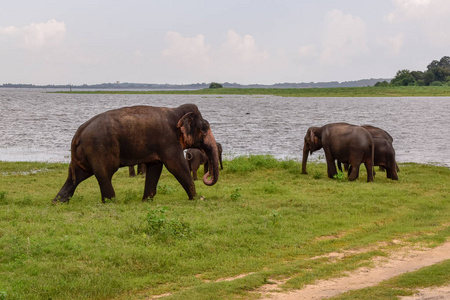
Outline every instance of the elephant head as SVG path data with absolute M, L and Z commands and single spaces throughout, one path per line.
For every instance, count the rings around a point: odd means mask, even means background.
M 203 177 L 204 184 L 211 186 L 217 182 L 219 177 L 219 165 L 218 160 L 219 160 L 217 144 L 216 142 L 208 121 L 202 118 L 200 112 L 188 112 L 180 119 L 177 125 L 181 133 L 180 136 L 180 141 L 184 149 L 191 148 L 198 148 L 203 150 L 208 158 L 209 165 L 210 167 L 208 172 Z
M 307 132 L 304 139 L 303 154 L 302 165 L 302 172 L 303 174 L 307 174 L 306 170 L 306 166 L 308 157 L 308 155 L 322 148 L 321 133 L 321 128 L 319 127 L 310 127 L 307 131 Z

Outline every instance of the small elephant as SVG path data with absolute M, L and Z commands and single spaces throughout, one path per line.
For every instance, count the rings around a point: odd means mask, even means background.
M 387 178 L 394 180 L 398 180 L 397 170 L 397 166 L 395 158 L 395 151 L 393 147 L 391 142 L 383 138 L 373 138 L 374 144 L 374 166 L 382 167 L 386 170 L 386 174 Z M 345 164 L 349 175 L 353 166 Z M 338 162 L 338 166 L 340 169 L 340 162 Z M 375 172 L 372 173 L 375 175 Z
M 392 146 L 393 140 L 393 139 L 391 135 L 386 131 L 378 127 L 376 127 L 372 125 L 362 125 L 360 126 L 364 128 L 371 134 L 372 138 L 379 138 L 384 139 L 391 143 Z M 338 161 L 338 169 L 342 172 L 341 162 Z M 380 171 L 385 171 L 384 167 L 380 165 L 375 165 L 379 167 Z M 344 168 L 347 172 L 349 168 L 348 164 L 344 164 Z M 399 172 L 399 168 L 397 164 L 396 165 L 396 171 Z M 375 155 L 377 155 L 377 149 L 375 146 Z
M 337 173 L 335 161 L 339 161 L 343 163 L 348 163 L 354 167 L 349 175 L 349 180 L 352 181 L 359 177 L 359 166 L 364 162 L 367 173 L 367 182 L 373 181 L 373 171 L 374 151 L 373 138 L 367 130 L 359 126 L 346 123 L 331 123 L 320 127 L 310 127 L 307 131 L 304 140 L 302 164 L 302 173 L 307 175 L 306 168 L 308 154 L 323 148 L 325 153 L 325 157 L 327 162 L 327 172 L 329 178 L 333 178 Z
M 395 151 L 392 146 L 392 142 L 382 138 L 373 138 L 374 142 L 375 149 L 374 156 L 374 166 L 378 166 L 382 167 L 386 170 L 386 174 L 387 178 L 394 180 L 398 180 L 397 169 L 398 168 L 395 157 Z
M 191 148 L 186 151 L 186 160 L 187 160 L 190 172 L 192 172 L 192 176 L 194 181 L 198 179 L 197 176 L 197 172 L 200 166 L 205 164 L 206 163 L 208 159 L 207 157 L 201 150 L 193 148 Z
M 386 140 L 393 144 L 393 137 L 386 131 L 378 127 L 377 127 L 370 125 L 361 125 L 361 127 L 365 128 L 371 134 L 373 138 L 381 138 Z M 398 172 L 400 171 L 398 166 L 396 163 L 396 171 Z M 380 171 L 384 171 L 384 169 L 381 165 L 380 167 Z
M 140 106 L 126 107 L 108 111 L 95 116 L 80 126 L 72 139 L 71 148 L 71 161 L 66 182 L 53 200 L 53 203 L 62 202 L 68 202 L 81 182 L 94 175 L 99 183 L 102 201 L 116 197 L 111 181 L 113 175 L 120 167 L 146 163 L 146 175 L 143 202 L 156 196 L 158 182 L 164 165 L 170 173 L 172 173 L 187 193 L 189 199 L 193 199 L 196 194 L 195 184 L 190 174 L 188 165 L 185 159 L 183 150 L 189 148 L 198 148 L 203 150 L 210 161 L 211 170 L 203 178 L 203 182 L 207 185 L 214 185 L 219 178 L 218 157 L 217 145 L 209 124 L 202 116 L 196 105 L 192 104 L 185 104 L 175 108 Z
M 141 175 L 139 174 L 145 175 L 146 171 L 146 168 L 145 163 L 141 163 L 137 165 L 137 175 Z M 129 175 L 130 177 L 134 177 L 136 176 L 135 167 L 133 166 L 129 166 Z
M 186 151 L 186 159 L 188 163 L 190 171 L 192 172 L 192 174 L 194 181 L 198 179 L 197 176 L 197 172 L 201 165 L 204 165 L 204 174 L 206 174 L 207 173 L 209 168 L 208 164 L 208 160 L 205 154 L 201 150 L 193 148 L 191 148 Z M 220 169 L 223 169 L 222 156 L 222 147 L 220 143 L 215 143 L 217 144 L 219 160 L 220 165 Z

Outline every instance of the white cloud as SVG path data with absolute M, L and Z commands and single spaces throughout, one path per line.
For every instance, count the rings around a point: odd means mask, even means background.
M 227 39 L 223 46 L 223 48 L 227 56 L 236 62 L 243 63 L 247 65 L 264 63 L 269 57 L 268 51 L 263 50 L 259 50 L 253 37 L 254 36 L 248 35 L 241 36 L 232 30 L 229 30 L 227 34 Z
M 387 49 L 387 53 L 390 55 L 396 56 L 396 55 L 400 54 L 404 44 L 404 34 L 400 33 L 394 36 L 390 36 L 377 39 L 379 43 Z
M 325 27 L 320 56 L 320 60 L 322 64 L 343 66 L 351 62 L 353 57 L 363 55 L 369 52 L 366 40 L 366 29 L 365 24 L 359 17 L 355 17 L 349 14 L 345 14 L 338 10 L 333 10 L 326 14 L 325 23 Z
M 17 46 L 30 50 L 38 50 L 44 47 L 54 46 L 60 43 L 64 38 L 66 34 L 66 27 L 64 22 L 59 22 L 53 19 L 43 23 L 32 23 L 22 28 L 18 28 L 14 26 L 0 27 L 0 35 L 10 37 L 14 39 L 13 43 Z
M 188 66 L 202 64 L 210 64 L 210 59 L 209 54 L 210 46 L 205 44 L 205 39 L 203 35 L 199 34 L 196 36 L 191 38 L 187 37 L 183 37 L 180 33 L 176 32 L 169 31 L 166 35 L 165 39 L 168 47 L 162 51 L 163 56 L 172 61 Z
M 387 22 L 394 23 L 417 24 L 419 28 L 419 31 L 414 33 L 416 37 L 421 33 L 423 33 L 428 42 L 440 46 L 450 46 L 450 36 L 448 33 L 448 28 L 450 28 L 450 1 L 446 0 L 393 0 L 395 9 L 386 17 Z
M 298 53 L 299 53 L 301 57 L 308 57 L 315 56 L 316 54 L 316 46 L 311 44 L 312 45 L 306 45 L 299 48 Z

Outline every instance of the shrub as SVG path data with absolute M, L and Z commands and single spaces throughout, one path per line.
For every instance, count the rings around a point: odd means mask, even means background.
M 164 207 L 157 208 L 149 211 L 146 218 L 147 224 L 146 233 L 150 235 L 158 236 L 164 238 L 172 237 L 176 238 L 180 238 L 187 237 L 192 235 L 192 231 L 189 223 L 188 223 L 174 219 L 168 218 L 166 214 L 168 208 L 164 206 Z
M 211 89 L 219 88 L 223 88 L 224 87 L 220 84 L 215 82 L 211 82 L 210 86 L 208 87 Z

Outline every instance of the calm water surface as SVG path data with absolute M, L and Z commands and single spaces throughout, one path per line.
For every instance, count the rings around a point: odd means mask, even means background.
M 225 157 L 230 158 L 240 155 L 259 154 L 271 154 L 278 158 L 301 159 L 304 136 L 309 126 L 320 126 L 333 122 L 347 122 L 355 124 L 371 124 L 385 129 L 393 136 L 397 161 L 438 164 L 450 167 L 450 97 L 352 98 L 290 98 L 271 96 L 233 96 L 163 95 L 97 95 L 55 94 L 36 89 L 0 89 L 0 161 L 32 161 L 69 162 L 71 140 L 78 127 L 93 116 L 110 109 L 134 105 L 145 105 L 175 107 L 185 103 L 195 103 L 210 124 L 216 140 L 222 144 Z M 319 159 L 324 155 L 322 150 L 312 154 L 311 159 Z

